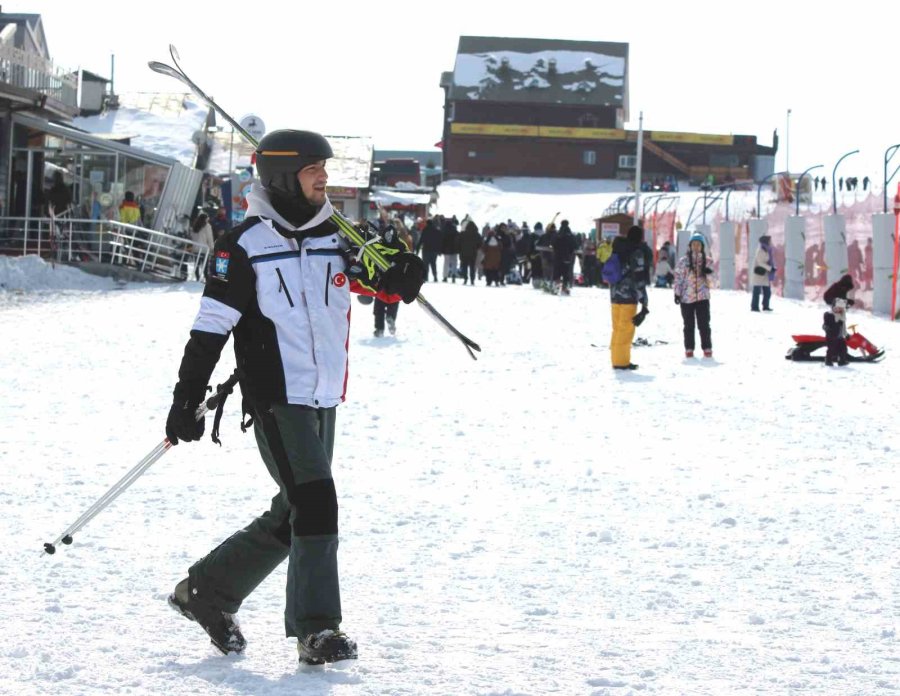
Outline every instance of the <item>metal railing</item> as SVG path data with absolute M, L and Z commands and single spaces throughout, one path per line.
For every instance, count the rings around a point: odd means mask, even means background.
M 68 74 L 53 65 L 52 61 L 37 54 L 20 49 L 5 41 L 0 41 L 0 82 L 36 91 L 46 95 L 67 106 L 77 107 L 77 80 L 74 75 Z
M 210 252 L 207 246 L 162 232 L 116 221 L 66 218 L 44 218 L 0 217 L 0 254 L 19 256 L 33 254 L 62 263 L 97 263 L 126 268 L 169 280 L 201 279 Z

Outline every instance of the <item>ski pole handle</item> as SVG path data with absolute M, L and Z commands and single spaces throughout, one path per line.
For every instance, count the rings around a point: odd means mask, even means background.
M 238 367 L 225 382 L 217 386 L 217 391 L 204 402 L 200 404 L 196 412 L 196 419 L 198 420 L 204 416 L 207 412 L 215 410 L 218 406 L 228 395 L 232 393 L 234 387 L 244 375 Z

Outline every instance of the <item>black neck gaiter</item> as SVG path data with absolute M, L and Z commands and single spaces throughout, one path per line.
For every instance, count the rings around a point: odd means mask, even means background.
M 269 190 L 269 197 L 273 207 L 283 218 L 295 227 L 300 227 L 314 217 L 318 213 L 319 208 L 310 204 L 302 193 L 290 197 L 273 190 Z

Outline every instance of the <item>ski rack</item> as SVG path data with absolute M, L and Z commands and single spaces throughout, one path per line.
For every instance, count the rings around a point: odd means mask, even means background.
M 148 61 L 148 67 L 155 72 L 177 79 L 190 89 L 196 96 L 213 109 L 251 145 L 258 147 L 258 141 L 195 83 L 188 77 L 180 65 L 178 50 L 170 43 L 169 52 L 175 67 L 156 61 Z M 340 235 L 353 245 L 363 248 L 363 254 L 371 260 L 382 271 L 387 270 L 391 264 L 379 251 L 369 246 L 364 246 L 367 241 L 365 233 L 336 210 L 330 219 L 338 228 Z M 473 359 L 478 359 L 473 351 L 481 351 L 480 346 L 460 332 L 419 293 L 416 298 L 420 306 L 452 336 L 460 341 Z

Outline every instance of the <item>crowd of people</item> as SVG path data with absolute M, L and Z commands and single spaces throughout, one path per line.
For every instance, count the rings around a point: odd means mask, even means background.
M 411 239 L 411 249 L 422 257 L 427 269 L 426 281 L 474 284 L 479 280 L 492 287 L 527 284 L 555 293 L 568 294 L 575 283 L 591 286 L 604 285 L 599 270 L 609 255 L 612 242 L 607 238 L 597 242 L 594 234 L 575 233 L 565 218 L 557 224 L 556 217 L 545 226 L 542 222 L 518 224 L 510 220 L 496 224 L 486 224 L 481 227 L 469 215 L 461 219 L 437 215 L 425 219 L 421 218 L 409 225 L 398 217 L 390 217 L 383 213 L 376 225 L 383 229 L 386 225 L 401 231 Z M 576 260 L 580 262 L 580 275 L 574 272 Z

